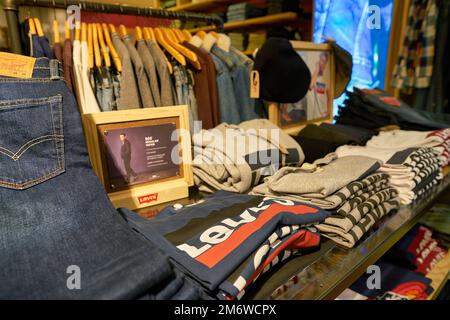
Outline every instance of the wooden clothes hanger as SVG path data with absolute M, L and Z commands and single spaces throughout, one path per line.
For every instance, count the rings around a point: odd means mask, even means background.
M 70 41 L 71 37 L 70 36 L 70 30 L 68 21 L 66 20 L 64 24 L 64 33 L 65 39 L 66 41 Z
M 76 22 L 75 31 L 75 39 L 76 41 L 80 41 L 80 35 L 81 29 L 80 29 L 81 27 L 79 22 Z
M 191 33 L 187 30 L 181 30 L 181 31 L 185 36 L 186 40 L 189 41 L 192 37 Z
M 45 36 L 44 34 L 40 20 L 38 18 L 34 18 L 34 23 L 36 27 L 37 34 L 39 37 L 43 37 Z
M 105 66 L 109 68 L 111 67 L 111 58 L 109 52 L 109 50 L 105 42 L 101 25 L 98 23 L 93 25 L 95 29 L 96 27 L 101 51 L 104 60 L 105 62 Z
M 122 65 L 121 60 L 113 44 L 109 33 L 108 27 L 105 22 L 104 24 L 103 22 L 102 26 L 104 37 L 109 48 L 110 53 L 112 58 L 113 58 L 113 62 L 117 70 L 117 71 L 122 72 Z
M 125 26 L 124 25 L 120 25 L 119 28 L 119 33 L 122 38 L 128 35 L 128 32 Z
M 30 34 L 35 35 L 37 34 L 35 23 L 34 19 L 33 18 L 29 18 L 28 21 L 29 26 Z
M 214 31 L 210 31 L 209 34 L 213 35 L 216 39 L 219 39 L 219 35 Z
M 143 35 L 145 40 L 147 41 L 152 40 L 159 49 L 159 47 L 157 40 L 156 42 L 155 35 L 153 29 L 152 29 L 148 27 L 144 27 L 143 30 Z M 163 56 L 166 61 L 168 69 L 170 74 L 173 74 L 173 67 L 172 65 L 167 58 L 166 55 L 163 54 Z
M 174 30 L 170 29 L 166 29 L 167 35 L 168 33 L 169 38 L 171 38 L 169 43 L 178 51 L 186 57 L 189 61 L 197 70 L 201 70 L 201 65 L 196 54 L 192 51 L 184 46 L 179 44 L 179 42 L 180 42 L 176 36 L 176 32 Z
M 99 42 L 97 30 L 95 23 L 92 27 L 93 34 L 93 38 L 94 56 L 94 63 L 97 68 L 101 68 L 102 64 L 102 55 L 101 55 Z
M 87 42 L 87 25 L 86 23 L 82 23 L 81 26 L 81 41 L 83 42 Z
M 204 40 L 206 36 L 206 32 L 202 31 L 199 31 L 195 34 L 202 39 L 203 40 Z
M 138 41 L 143 40 L 143 32 L 141 27 L 137 26 L 135 28 L 135 40 Z
M 93 26 L 92 24 L 88 24 L 87 37 L 88 48 L 89 56 L 89 68 L 92 69 L 93 69 L 94 65 L 94 58 L 93 39 Z
M 180 29 L 172 29 L 172 30 L 177 37 L 178 38 L 178 42 L 182 42 L 187 40 L 185 36 L 181 31 Z
M 53 22 L 53 29 L 54 43 L 57 44 L 61 43 L 61 39 L 59 29 L 59 25 L 57 20 L 55 19 Z
M 165 33 L 160 29 L 155 27 L 154 31 L 156 40 L 174 59 L 178 61 L 181 65 L 186 66 L 186 60 L 184 56 L 170 45 L 166 39 Z
M 113 24 L 109 24 L 108 26 L 112 34 L 113 33 L 117 33 L 115 26 Z

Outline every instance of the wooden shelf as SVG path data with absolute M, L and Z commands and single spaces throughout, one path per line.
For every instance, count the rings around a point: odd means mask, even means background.
M 274 275 L 274 281 L 270 281 L 270 272 L 260 280 L 269 288 L 259 288 L 258 292 L 252 295 L 249 289 L 251 299 L 292 299 L 299 300 L 334 299 L 362 275 L 366 271 L 368 266 L 372 265 L 380 258 L 412 228 L 428 211 L 439 197 L 450 189 L 450 176 L 446 176 L 442 182 L 428 195 L 411 206 L 401 207 L 397 213 L 385 219 L 377 231 L 373 231 L 367 239 L 351 250 L 342 249 L 333 244 L 328 240 L 324 240 L 320 250 L 309 257 L 307 255 L 292 261 L 298 264 L 290 267 L 295 267 L 298 271 L 288 270 L 289 264 L 281 266 Z M 439 279 L 434 281 L 433 287 L 437 295 L 443 285 L 445 275 L 441 271 Z M 441 265 L 448 278 L 448 269 L 447 262 L 443 260 L 431 271 L 439 271 L 435 268 Z M 289 272 L 283 281 L 284 267 Z M 279 281 L 279 290 L 275 285 Z M 288 281 L 295 277 L 296 281 Z M 302 258 L 305 264 L 302 266 Z M 269 292 L 269 296 L 263 294 Z M 433 294 L 431 298 L 436 298 Z
M 231 4 L 235 2 L 240 2 L 237 0 L 224 1 L 210 0 L 204 0 L 204 1 L 185 3 L 187 4 L 180 5 L 173 7 L 167 9 L 170 11 L 176 11 L 199 12 L 205 12 L 207 11 L 223 9 L 223 10 L 227 8 L 229 4 Z
M 276 14 L 239 21 L 228 22 L 224 24 L 224 30 L 227 31 L 242 29 L 254 28 L 259 27 L 267 27 L 268 25 L 285 24 L 291 22 L 298 21 L 298 17 L 296 13 L 290 12 L 286 12 L 284 13 Z M 188 30 L 192 33 L 195 33 L 199 31 L 211 31 L 215 30 L 215 26 L 207 26 Z

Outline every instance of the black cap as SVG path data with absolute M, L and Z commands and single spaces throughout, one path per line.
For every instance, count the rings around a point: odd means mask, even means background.
M 281 38 L 269 38 L 257 53 L 255 58 L 254 69 L 259 72 L 260 82 L 260 97 L 265 100 L 273 102 L 286 103 L 295 103 L 301 100 L 307 94 L 311 80 L 311 73 L 308 67 L 299 54 L 293 48 L 289 40 Z

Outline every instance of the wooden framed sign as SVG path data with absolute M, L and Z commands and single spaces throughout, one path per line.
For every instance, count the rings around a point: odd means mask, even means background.
M 306 63 L 311 73 L 311 82 L 308 92 L 305 97 L 295 103 L 278 103 L 274 102 L 269 104 L 269 120 L 271 121 L 290 134 L 296 134 L 309 123 L 318 123 L 331 121 L 333 117 L 333 100 L 335 81 L 335 64 L 333 51 L 331 45 L 327 44 L 316 44 L 309 42 L 295 41 L 291 41 L 293 47 Z
M 95 171 L 102 182 L 111 200 L 116 207 L 125 207 L 131 209 L 141 208 L 186 197 L 188 196 L 188 187 L 193 184 L 193 178 L 191 166 L 191 147 L 187 106 L 174 106 L 120 111 L 90 114 L 83 115 L 88 141 L 88 147 L 92 163 Z

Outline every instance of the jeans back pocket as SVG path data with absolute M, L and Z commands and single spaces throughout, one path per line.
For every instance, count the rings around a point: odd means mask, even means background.
M 0 187 L 4 187 L 19 190 L 25 189 L 48 180 L 64 172 L 65 168 L 63 124 L 62 111 L 62 95 L 43 98 L 0 101 Z

